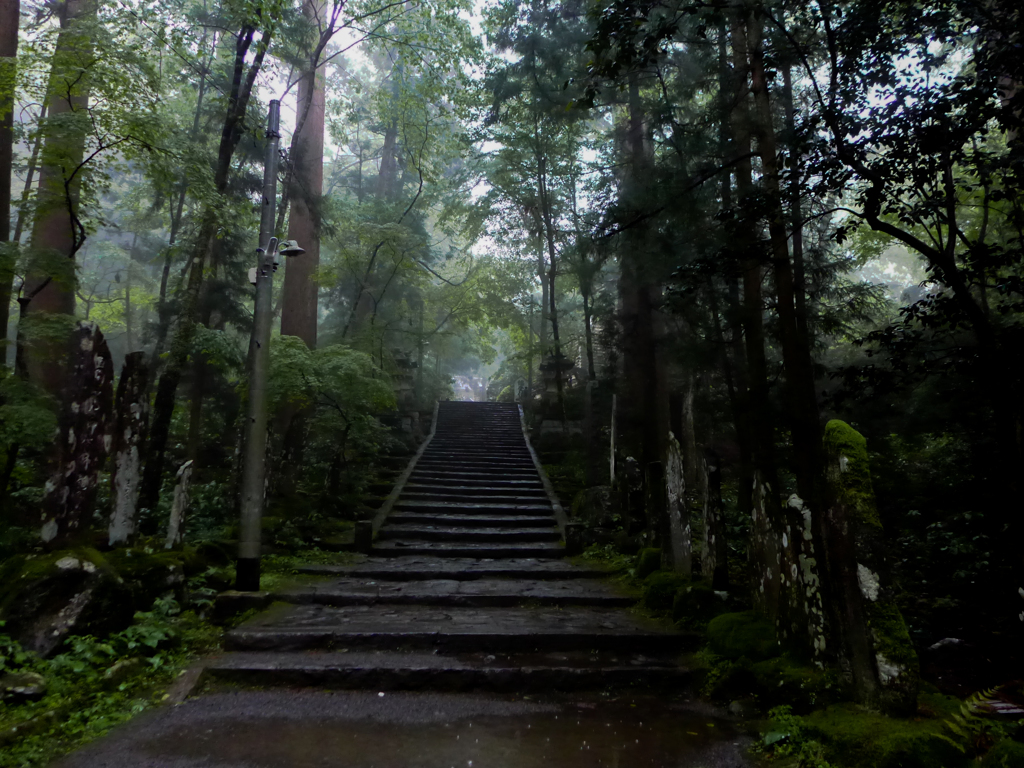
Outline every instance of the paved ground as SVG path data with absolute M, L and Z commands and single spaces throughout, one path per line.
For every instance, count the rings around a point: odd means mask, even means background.
M 681 651 L 693 649 L 695 638 L 651 622 L 628 607 L 632 599 L 607 580 L 607 571 L 566 562 L 555 500 L 524 437 L 517 408 L 512 405 L 443 403 L 436 432 L 412 470 L 370 555 L 349 567 L 307 566 L 301 572 L 322 576 L 322 581 L 258 598 L 272 607 L 227 634 L 227 652 L 207 662 L 207 674 L 219 685 L 280 686 L 276 691 L 243 690 L 205 695 L 151 713 L 59 764 L 64 768 L 118 766 L 173 768 L 300 768 L 318 766 L 345 768 L 589 768 L 593 766 L 730 768 L 743 765 L 744 741 L 706 706 L 686 698 L 690 672 L 678 663 Z M 222 600 L 252 600 L 252 594 Z
M 453 768 L 596 768 L 601 765 L 634 768 L 738 768 L 749 765 L 742 756 L 749 741 L 700 703 L 677 699 L 630 697 L 607 701 L 592 697 L 567 701 L 474 695 L 354 692 L 287 691 L 216 693 L 147 713 L 106 738 L 61 760 L 53 768 Z

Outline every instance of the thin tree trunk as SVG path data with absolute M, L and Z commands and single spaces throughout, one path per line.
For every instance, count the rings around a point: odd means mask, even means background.
M 154 367 L 159 362 L 170 326 L 171 320 L 167 297 L 168 285 L 175 245 L 180 230 L 188 188 L 188 178 L 183 178 L 179 187 L 176 201 L 172 201 L 170 227 L 164 262 L 161 274 L 161 280 L 157 307 L 158 317 L 158 324 L 152 359 Z M 216 53 L 217 43 L 217 36 L 214 32 L 210 56 L 201 73 L 192 127 L 190 135 L 194 144 L 198 139 L 209 68 Z M 206 41 L 205 32 L 199 47 L 204 47 Z
M 10 84 L 10 91 L 0 91 L 0 248 L 10 241 L 11 185 L 13 161 L 13 134 L 14 86 L 16 75 L 16 61 L 20 16 L 20 0 L 0 0 L 0 81 L 5 89 Z M 14 275 L 13 263 L 14 259 L 13 249 L 9 251 L 0 249 L 0 344 L 6 341 Z
M 158 383 L 153 410 L 154 415 L 140 500 L 140 508 L 155 509 L 163 478 L 164 456 L 175 403 L 175 397 L 195 334 L 197 312 L 206 263 L 217 242 L 218 223 L 217 212 L 211 206 L 204 214 L 184 294 L 178 328 L 170 347 L 167 363 Z M 220 196 L 226 193 L 233 156 L 242 135 L 244 118 L 251 93 L 271 40 L 271 30 L 265 30 L 252 62 L 246 71 L 245 58 L 253 43 L 256 27 L 246 26 L 237 34 L 232 85 L 219 147 L 213 187 Z
M 546 158 L 542 155 L 538 156 L 538 188 L 550 264 L 548 272 L 548 306 L 551 325 L 557 397 L 557 408 L 565 430 L 566 424 L 561 363 L 562 357 L 556 299 L 556 285 L 557 263 L 550 198 L 547 185 L 546 166 Z
M 581 285 L 581 293 L 583 301 L 584 317 L 585 342 L 588 367 L 588 375 L 589 381 L 596 381 L 597 378 L 594 357 L 592 325 L 592 320 L 593 308 L 590 299 L 590 291 L 583 290 Z
M 26 177 L 19 205 L 14 232 L 10 239 L 14 243 L 20 243 L 21 237 L 27 217 L 28 206 L 27 204 L 30 196 L 36 170 L 43 141 L 43 130 L 37 130 L 31 153 L 26 168 Z M 42 104 L 37 122 L 40 126 L 45 122 L 47 115 L 47 104 Z

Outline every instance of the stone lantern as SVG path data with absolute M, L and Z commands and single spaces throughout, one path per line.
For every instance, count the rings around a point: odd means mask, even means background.
M 541 373 L 544 390 L 543 399 L 548 403 L 556 402 L 558 389 L 556 377 L 556 372 L 561 375 L 563 387 L 565 387 L 569 374 L 575 370 L 575 363 L 563 354 L 558 353 L 557 360 L 554 354 L 546 355 L 539 367 Z

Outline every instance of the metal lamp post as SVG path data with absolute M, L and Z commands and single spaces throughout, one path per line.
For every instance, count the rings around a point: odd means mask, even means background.
M 265 493 L 267 426 L 266 388 L 269 366 L 269 351 L 272 314 L 273 275 L 277 265 L 278 241 L 274 234 L 276 212 L 277 172 L 280 136 L 279 131 L 280 101 L 272 100 L 269 106 L 260 231 L 256 268 L 250 271 L 250 278 L 256 287 L 252 330 L 247 361 L 247 375 L 249 391 L 243 434 L 244 451 L 241 484 L 241 518 L 239 552 L 236 571 L 236 589 L 242 591 L 258 591 L 260 583 L 261 521 Z M 288 257 L 304 252 L 293 242 L 286 242 L 281 252 Z

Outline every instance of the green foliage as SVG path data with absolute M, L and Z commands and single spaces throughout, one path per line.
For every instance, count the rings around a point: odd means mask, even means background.
M 792 714 L 790 706 L 780 706 L 770 710 L 768 729 L 762 734 L 759 742 L 755 744 L 754 750 L 773 761 L 784 761 L 786 765 L 795 768 L 834 768 L 833 764 L 824 759 L 824 750 L 821 744 L 807 737 L 801 718 Z
M 0 651 L 6 659 L 18 659 L 16 668 L 41 673 L 47 681 L 46 695 L 40 700 L 8 706 L 0 713 L 0 738 L 10 739 L 10 729 L 17 727 L 19 736 L 5 744 L 0 752 L 0 765 L 4 768 L 24 768 L 46 764 L 56 757 L 104 734 L 108 730 L 161 701 L 166 687 L 194 655 L 211 651 L 219 641 L 219 632 L 200 621 L 193 612 L 182 612 L 171 598 L 156 601 L 151 611 L 137 613 L 131 626 L 102 640 L 91 636 L 70 637 L 63 653 L 49 660 L 41 660 L 20 650 L 8 637 L 0 635 Z
M 656 571 L 644 578 L 643 597 L 643 605 L 652 610 L 671 610 L 677 592 L 689 585 L 689 579 L 683 575 L 664 571 Z
M 600 565 L 606 567 L 611 571 L 624 572 L 628 571 L 633 563 L 634 558 L 621 553 L 614 545 L 610 544 L 601 545 L 593 544 L 583 551 L 579 557 L 587 563 Z
M 19 377 L 14 376 L 8 369 L 0 366 L 0 456 L 6 457 L 7 450 L 16 445 L 25 450 L 39 450 L 51 444 L 56 426 L 55 405 L 50 397 Z
M 638 553 L 636 559 L 636 577 L 639 579 L 645 579 L 656 571 L 660 570 L 661 566 L 661 548 L 645 548 Z
M 769 621 L 754 611 L 723 614 L 709 621 L 707 632 L 710 647 L 718 655 L 734 660 L 742 658 L 758 661 L 775 657 L 781 653 L 781 649 L 776 639 L 775 629 Z
M 825 747 L 825 755 L 829 760 L 851 768 L 955 768 L 966 763 L 963 753 L 940 733 L 942 722 L 934 717 L 918 717 L 911 719 L 892 718 L 848 704 L 837 704 L 801 717 L 801 724 L 807 736 L 821 742 Z M 922 701 L 931 711 L 946 712 L 959 704 L 956 700 L 934 694 L 922 694 Z
M 951 743 L 967 755 L 973 757 L 985 754 L 997 744 L 1009 738 L 1017 731 L 1024 727 L 1024 718 L 1017 722 L 1000 720 L 989 715 L 983 711 L 984 704 L 995 697 L 996 689 L 977 691 L 960 704 L 959 710 L 951 713 L 944 723 L 945 728 Z M 1013 753 L 1004 749 L 997 755 L 1005 752 L 1008 759 L 1012 759 Z M 989 764 L 999 765 L 998 761 Z
M 994 745 L 990 751 L 980 761 L 981 768 L 1024 768 L 1024 744 L 1010 739 L 1003 739 Z

